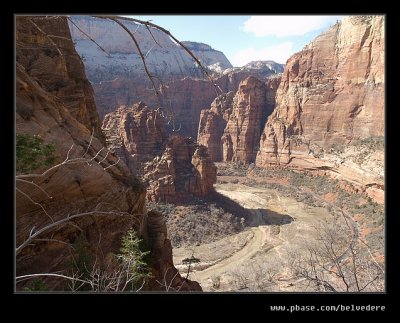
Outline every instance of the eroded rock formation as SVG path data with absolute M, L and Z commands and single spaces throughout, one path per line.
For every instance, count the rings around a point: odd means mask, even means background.
M 270 163 L 289 163 L 294 166 L 311 169 L 321 167 L 331 168 L 346 178 L 362 185 L 383 184 L 382 168 L 364 167 L 350 161 L 351 158 L 345 158 L 338 164 L 335 157 L 338 153 L 334 146 L 349 146 L 368 138 L 382 138 L 384 134 L 384 16 L 357 16 L 346 17 L 308 45 L 300 52 L 292 56 L 287 62 L 276 97 L 276 109 L 268 119 L 260 143 L 260 149 L 256 160 L 257 166 L 266 166 Z M 378 158 L 383 168 L 383 151 Z
M 223 94 L 216 98 L 211 105 L 210 109 L 201 110 L 198 134 L 198 143 L 207 147 L 212 160 L 218 162 L 223 160 L 223 147 L 221 139 L 230 116 L 232 112 L 234 92 L 228 92 L 227 94 Z
M 126 163 L 134 174 L 142 173 L 142 165 L 146 162 L 151 160 L 157 155 L 161 155 L 163 150 L 162 144 L 169 137 L 165 128 L 165 120 L 161 113 L 148 107 L 144 103 L 140 102 L 130 107 L 123 106 L 114 112 L 106 115 L 104 119 L 102 127 L 106 135 L 109 148 L 123 158 Z
M 249 163 L 254 161 L 257 152 L 259 139 L 264 122 L 266 118 L 266 112 L 265 105 L 266 101 L 265 90 L 265 84 L 254 77 L 249 77 L 239 85 L 239 89 L 234 98 L 234 103 L 233 108 L 223 135 L 223 142 L 224 160 L 229 161 L 239 161 Z
M 121 107 L 116 111 L 105 116 L 103 127 L 106 134 L 110 149 L 116 153 L 128 164 L 132 172 L 141 176 L 148 182 L 147 193 L 149 200 L 171 202 L 182 200 L 194 196 L 204 196 L 213 191 L 213 185 L 216 180 L 216 169 L 208 154 L 206 147 L 196 144 L 194 139 L 177 135 L 169 136 L 172 132 L 163 113 L 149 108 L 143 102 L 129 107 Z
M 280 77 L 270 78 L 263 82 L 254 77 L 249 77 L 240 83 L 238 91 L 234 97 L 232 92 L 219 96 L 212 104 L 210 110 L 202 110 L 200 117 L 198 136 L 198 142 L 208 147 L 212 161 L 235 161 L 247 163 L 254 162 L 257 153 L 260 136 L 267 116 L 272 113 L 274 107 L 276 90 L 279 84 Z
M 176 136 L 172 136 L 167 143 L 166 148 L 163 154 L 154 158 L 154 160 L 146 164 L 144 179 L 148 181 L 147 198 L 151 201 L 163 201 L 169 203 L 187 199 L 192 196 L 204 197 L 213 191 L 213 185 L 216 181 L 216 168 L 209 156 L 206 147 L 197 144 L 194 139 L 186 137 Z
M 78 217 L 43 233 L 31 244 L 22 249 L 16 257 L 16 271 L 17 275 L 66 271 L 70 268 L 73 252 L 71 246 L 80 235 L 84 237 L 87 249 L 96 257 L 98 264 L 106 264 L 111 255 L 117 253 L 120 247 L 122 235 L 130 228 L 134 228 L 140 236 L 146 238 L 153 253 L 155 279 L 163 280 L 164 270 L 175 271 L 167 239 L 150 240 L 160 232 L 167 234 L 163 227 L 159 229 L 153 224 L 163 220 L 161 215 L 151 214 L 149 222 L 144 221 L 146 212 L 145 205 L 145 190 L 142 184 L 132 175 L 124 163 L 118 160 L 116 156 L 105 149 L 90 85 L 85 76 L 83 65 L 74 49 L 65 17 L 20 17 L 16 18 L 17 59 L 16 66 L 16 132 L 39 135 L 45 143 L 51 143 L 55 145 L 58 162 L 75 159 L 73 163 L 67 162 L 55 168 L 43 176 L 21 178 L 17 181 L 16 202 L 16 243 L 18 247 L 32 233 L 52 223 L 75 214 L 91 212 L 87 215 Z M 174 278 L 173 285 L 178 288 L 182 285 L 181 290 L 200 290 L 199 285 L 182 279 L 179 274 Z M 50 280 L 43 278 L 50 289 L 63 289 L 66 285 L 64 280 Z M 22 289 L 27 280 L 17 284 L 17 289 Z M 34 171 L 39 174 L 47 168 L 43 167 Z M 46 35 L 52 35 L 51 42 Z

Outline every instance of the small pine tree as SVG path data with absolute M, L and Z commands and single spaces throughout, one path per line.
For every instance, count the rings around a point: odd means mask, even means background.
M 142 245 L 142 241 L 131 228 L 127 233 L 122 239 L 122 244 L 120 249 L 120 253 L 116 255 L 120 262 L 122 266 L 127 272 L 127 276 L 130 283 L 131 290 L 136 290 L 144 283 L 142 282 L 151 276 L 151 271 L 149 266 L 147 262 L 146 263 L 146 258 L 150 251 L 143 251 L 141 245 Z

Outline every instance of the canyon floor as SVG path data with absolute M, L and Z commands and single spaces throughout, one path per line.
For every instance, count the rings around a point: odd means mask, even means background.
M 229 202 L 229 211 L 235 214 L 235 209 L 246 218 L 246 223 L 239 232 L 233 232 L 217 237 L 206 243 L 202 242 L 183 244 L 173 249 L 174 261 L 182 276 L 186 277 L 188 273 L 188 265 L 181 261 L 193 255 L 199 262 L 191 264 L 189 278 L 199 282 L 204 291 L 285 291 L 289 292 L 304 291 L 313 291 L 309 283 L 303 278 L 293 275 L 293 263 L 297 255 L 306 253 L 308 243 L 318 238 L 316 228 L 323 224 L 335 221 L 336 225 L 343 225 L 348 222 L 350 228 L 347 233 L 346 244 L 339 258 L 343 260 L 348 256 L 351 243 L 355 245 L 359 238 L 375 241 L 379 240 L 375 247 L 377 257 L 382 259 L 383 249 L 383 225 L 375 225 L 372 230 L 368 220 L 360 222 L 358 217 L 346 212 L 339 216 L 337 211 L 343 209 L 336 206 L 338 192 L 333 193 L 334 187 L 320 185 L 318 195 L 305 185 L 294 186 L 286 176 L 271 176 L 267 177 L 238 168 L 232 173 L 227 172 L 226 165 L 218 164 L 219 172 L 218 181 L 215 185 L 216 195 L 213 202 L 225 209 Z M 347 194 L 353 199 L 358 198 L 357 203 L 365 202 L 360 194 Z M 296 191 L 296 196 L 289 195 L 282 187 Z M 305 184 L 308 178 L 304 178 Z M 337 191 L 341 190 L 337 185 Z

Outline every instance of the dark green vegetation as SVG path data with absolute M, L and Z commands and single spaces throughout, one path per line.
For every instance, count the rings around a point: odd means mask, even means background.
M 28 173 L 33 171 L 39 168 L 47 166 L 48 167 L 53 165 L 57 157 L 55 154 L 55 144 L 44 144 L 43 140 L 40 136 L 36 135 L 32 135 L 24 133 L 17 133 L 16 136 L 16 169 L 17 173 Z
M 24 291 L 48 291 L 48 289 L 47 284 L 41 279 L 37 278 L 33 280 L 32 281 L 28 286 L 24 288 Z
M 70 276 L 75 278 L 76 282 L 65 287 L 65 289 L 72 289 L 75 291 L 137 291 L 146 283 L 147 279 L 151 277 L 151 270 L 148 259 L 150 251 L 145 250 L 143 242 L 131 228 L 122 238 L 120 250 L 107 265 L 100 265 L 93 253 L 84 235 L 78 236 L 72 246 L 74 250 L 74 255 L 73 260 L 70 265 Z

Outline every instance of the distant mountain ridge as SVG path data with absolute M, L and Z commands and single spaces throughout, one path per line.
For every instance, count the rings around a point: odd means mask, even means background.
M 267 60 L 265 61 L 252 61 L 241 67 L 237 67 L 229 68 L 224 70 L 224 74 L 231 73 L 246 71 L 250 71 L 259 74 L 263 77 L 265 77 L 274 74 L 278 74 L 283 73 L 285 65 L 277 63 L 271 60 Z
M 86 70 L 89 79 L 93 84 L 123 76 L 128 78 L 144 76 L 144 71 L 141 59 L 134 45 L 127 32 L 111 20 L 102 19 L 88 16 L 70 16 L 73 23 L 69 23 L 72 36 L 76 49 L 84 61 Z M 127 20 L 123 22 L 135 36 L 145 57 L 150 72 L 165 80 L 180 78 L 187 76 L 204 78 L 203 73 L 184 49 L 174 42 L 164 33 L 154 28 L 150 28 L 151 32 L 143 26 Z M 205 66 L 217 64 L 223 69 L 233 67 L 229 61 L 222 52 L 213 49 L 208 45 L 202 43 L 184 42 L 194 53 Z M 79 30 L 81 29 L 99 44 L 109 55 L 105 53 L 92 41 Z M 79 29 L 73 24 L 77 25 Z

